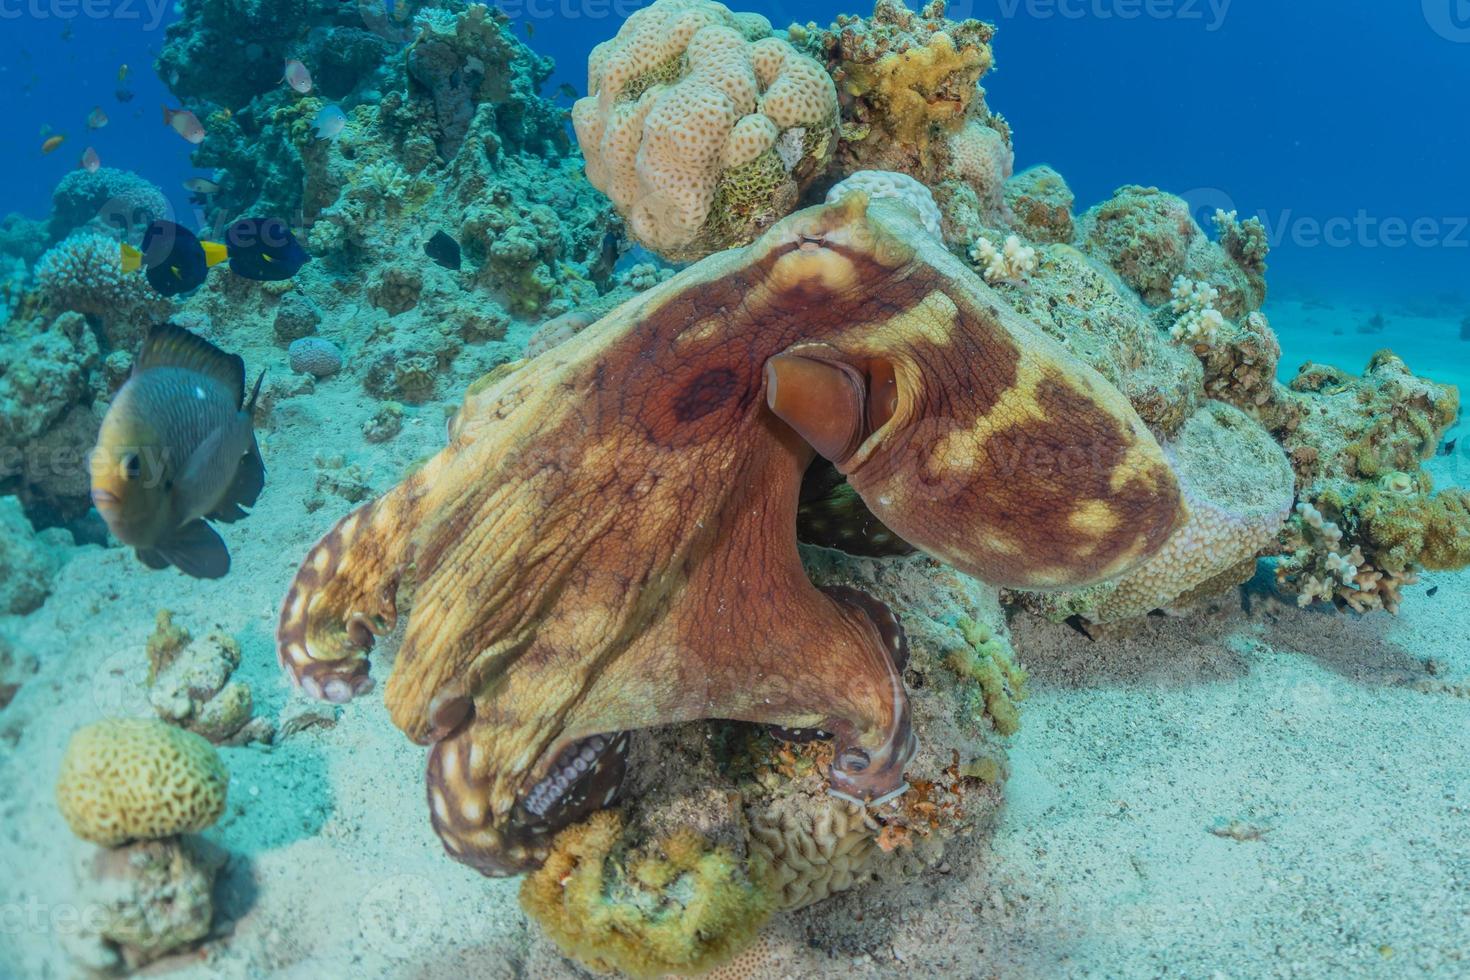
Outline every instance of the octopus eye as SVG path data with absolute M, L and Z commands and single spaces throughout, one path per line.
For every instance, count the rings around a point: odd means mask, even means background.
M 837 768 L 843 772 L 852 773 L 861 773 L 870 765 L 870 756 L 863 750 L 856 747 L 851 747 L 844 750 L 837 759 Z
M 766 392 L 769 409 L 802 436 L 821 456 L 839 464 L 848 458 L 868 436 L 888 422 L 898 409 L 898 383 L 892 363 L 880 359 L 853 365 L 790 353 L 773 356 L 766 364 Z

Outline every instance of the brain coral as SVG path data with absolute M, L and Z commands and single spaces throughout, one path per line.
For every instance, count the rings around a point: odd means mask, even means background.
M 595 47 L 589 59 L 589 95 L 574 106 L 573 120 L 591 183 L 609 196 L 627 221 L 630 233 L 648 248 L 676 260 L 691 260 L 752 239 L 763 227 L 793 209 L 801 191 L 823 170 L 834 149 L 838 109 L 835 87 L 823 67 L 771 33 L 764 18 L 737 15 L 713 0 L 661 0 L 631 16 L 613 39 Z
M 105 719 L 78 730 L 72 737 L 62 762 L 56 789 L 58 806 L 70 827 L 79 837 L 110 847 L 135 839 L 156 839 L 205 828 L 218 819 L 224 809 L 229 775 L 212 745 L 202 737 L 158 721 L 137 719 Z

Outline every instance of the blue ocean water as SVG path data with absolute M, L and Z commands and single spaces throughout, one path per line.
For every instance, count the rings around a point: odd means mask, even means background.
M 1219 206 L 1264 218 L 1273 240 L 1271 285 L 1277 296 L 1470 309 L 1470 199 L 1466 163 L 1470 155 L 1470 12 L 1462 0 L 1310 0 L 1287 4 L 1250 0 L 961 0 L 949 6 L 952 17 L 976 16 L 997 23 L 997 69 L 985 79 L 992 105 L 1015 126 L 1018 168 L 1045 161 L 1062 171 L 1085 208 L 1127 183 L 1154 184 L 1194 201 L 1203 220 Z M 190 146 L 161 124 L 160 103 L 173 102 L 151 66 L 176 10 L 159 0 L 8 0 L 0 6 L 0 84 L 10 106 L 0 145 L 9 167 L 0 191 L 0 211 L 44 216 L 55 181 L 92 145 L 106 164 L 135 170 L 169 190 L 185 210 Z M 640 5 L 629 0 L 505 0 L 499 5 L 526 30 L 530 45 L 558 63 L 549 91 L 564 83 L 584 89 L 586 53 Z M 764 13 L 776 24 L 814 20 L 824 24 L 841 12 L 868 12 L 846 0 L 792 3 L 751 0 L 735 7 Z M 240 70 L 250 38 L 218 52 L 218 71 Z M 45 131 L 66 134 L 64 146 L 47 156 L 40 153 Z M 85 118 L 98 105 L 111 119 L 105 130 L 88 131 Z M 117 101 L 117 73 L 127 64 L 132 102 Z

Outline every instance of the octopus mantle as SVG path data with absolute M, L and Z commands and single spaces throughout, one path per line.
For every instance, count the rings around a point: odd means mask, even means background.
M 312 695 L 342 702 L 371 688 L 367 654 L 375 637 L 394 629 L 400 605 L 412 609 L 385 691 L 393 723 L 429 749 L 428 794 L 433 824 L 450 854 L 488 874 L 514 873 L 540 864 L 556 831 L 616 798 L 629 730 L 715 717 L 832 734 L 832 791 L 857 801 L 879 801 L 900 792 L 914 743 L 900 667 L 904 635 L 891 611 L 859 592 L 824 592 L 811 585 L 798 559 L 794 523 L 803 474 L 818 452 L 832 461 L 875 515 L 905 542 L 990 583 L 1025 588 L 1075 587 L 1121 575 L 1157 550 L 1184 515 L 1177 484 L 1159 446 L 1119 392 L 1010 309 L 898 204 L 857 195 L 786 218 L 751 246 L 714 255 L 621 307 L 567 343 L 473 385 L 442 452 L 392 491 L 345 517 L 307 556 L 283 603 L 277 641 L 282 666 Z

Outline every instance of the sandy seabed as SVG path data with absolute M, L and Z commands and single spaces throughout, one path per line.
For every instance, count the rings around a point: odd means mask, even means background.
M 1024 616 L 1014 620 L 1014 641 L 1033 678 L 1001 815 L 922 878 L 844 895 L 778 924 L 768 971 L 773 976 L 1211 977 L 1470 976 L 1470 574 L 1424 574 L 1397 618 L 1296 609 L 1259 580 L 1233 600 L 1189 619 L 1154 618 L 1101 641 Z M 4 627 L 39 665 L 0 718 L 0 977 L 70 977 L 82 973 L 69 954 L 79 916 L 70 864 L 83 850 L 59 816 L 51 792 L 69 733 L 100 716 L 147 714 L 144 647 L 160 607 L 198 636 L 217 628 L 237 637 L 259 717 L 318 721 L 274 742 L 221 749 L 233 777 L 227 814 L 203 836 L 230 854 L 217 888 L 216 930 L 201 950 L 154 964 L 145 974 L 175 977 L 490 977 L 575 975 L 520 913 L 516 881 L 488 880 L 449 859 L 430 830 L 422 790 L 423 751 L 395 731 L 376 694 L 341 709 L 308 706 L 278 672 L 272 639 L 277 604 L 302 554 L 351 503 L 332 492 L 343 471 L 334 455 L 377 491 L 444 439 L 436 411 L 412 412 L 400 437 L 381 447 L 365 443 L 360 427 L 376 406 L 345 377 L 277 402 L 261 440 L 271 478 L 256 514 L 225 530 L 236 568 L 223 584 L 145 572 L 123 549 L 78 548 L 44 608 Z M 1387 335 L 1326 337 L 1322 322 L 1353 322 L 1296 304 L 1268 308 L 1293 368 L 1308 354 L 1354 371 L 1379 347 L 1394 346 L 1416 371 L 1470 388 L 1470 348 L 1448 320 L 1396 324 Z M 1470 456 L 1453 455 L 1430 465 L 1438 484 L 1470 483 Z M 247 363 L 283 357 L 262 346 Z

